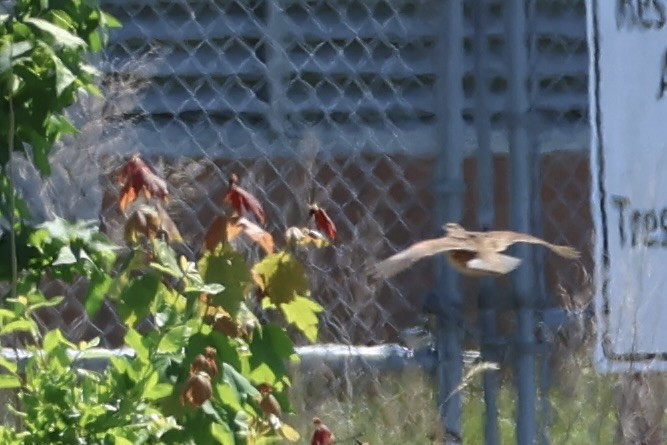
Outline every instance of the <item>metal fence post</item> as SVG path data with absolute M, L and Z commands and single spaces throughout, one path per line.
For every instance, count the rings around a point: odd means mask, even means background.
M 438 76 L 436 87 L 436 96 L 438 121 L 438 141 L 439 151 L 436 155 L 435 187 L 436 191 L 436 224 L 441 225 L 448 221 L 459 221 L 462 216 L 464 184 L 463 179 L 463 123 L 462 114 L 464 97 L 462 88 L 463 66 L 463 0 L 447 0 L 441 9 L 441 17 L 442 26 L 438 27 L 436 65 Z M 436 336 L 438 356 L 439 409 L 448 443 L 461 434 L 461 399 L 459 394 L 451 394 L 462 379 L 462 344 L 463 336 L 461 319 L 462 307 L 462 295 L 458 285 L 458 277 L 452 269 L 445 266 L 441 255 L 436 262 L 436 292 L 439 297 L 439 310 L 438 332 Z
M 531 223 L 534 235 L 539 236 L 545 235 L 541 231 L 543 214 L 542 202 L 540 198 L 541 180 L 541 173 L 540 126 L 532 109 L 538 95 L 540 79 L 536 66 L 539 60 L 538 55 L 538 37 L 537 0 L 527 0 L 527 7 L 526 34 L 528 49 L 528 105 L 531 111 L 527 122 L 531 130 L 528 136 L 529 142 L 532 152 L 532 170 L 531 182 L 533 186 L 531 197 Z M 537 435 L 536 440 L 539 445 L 547 445 L 551 443 L 550 434 L 551 405 L 549 398 L 549 391 L 551 384 L 551 373 L 550 358 L 552 342 L 543 337 L 538 352 L 539 374 L 537 378 L 538 384 Z M 550 304 L 545 273 L 545 252 L 541 250 L 533 250 L 533 262 L 536 273 L 535 278 L 536 306 L 539 310 L 537 324 L 545 327 L 544 313 Z
M 509 92 L 508 109 L 510 200 L 510 221 L 513 229 L 524 232 L 530 232 L 532 185 L 531 180 L 533 164 L 531 160 L 531 150 L 526 125 L 528 110 L 527 74 L 528 58 L 526 33 L 525 0 L 507 0 L 506 5 L 506 17 L 505 26 L 508 56 L 508 82 Z M 536 423 L 535 341 L 534 336 L 535 271 L 530 256 L 530 249 L 526 244 L 516 246 L 516 255 L 525 261 L 512 277 L 517 303 L 517 314 L 518 318 L 516 372 L 518 395 L 516 437 L 519 445 L 533 445 L 535 436 Z
M 486 230 L 492 228 L 495 224 L 494 193 L 494 162 L 491 144 L 491 125 L 488 101 L 488 81 L 486 60 L 488 51 L 486 9 L 488 3 L 484 0 L 478 0 L 473 6 L 474 40 L 475 107 L 475 125 L 477 140 L 477 212 L 479 229 Z M 483 278 L 481 285 L 478 304 L 480 312 L 481 334 L 481 352 L 483 361 L 496 361 L 498 355 L 494 348 L 494 342 L 497 336 L 496 327 L 496 314 L 494 288 L 494 281 L 490 278 Z M 482 377 L 484 391 L 485 413 L 484 437 L 487 445 L 499 445 L 497 400 L 498 384 L 498 375 L 494 372 L 485 372 Z

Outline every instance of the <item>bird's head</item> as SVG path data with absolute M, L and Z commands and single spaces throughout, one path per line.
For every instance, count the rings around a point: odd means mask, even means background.
M 461 234 L 465 232 L 465 230 L 461 225 L 457 223 L 449 222 L 444 225 L 443 228 L 447 236 L 454 236 L 458 234 Z

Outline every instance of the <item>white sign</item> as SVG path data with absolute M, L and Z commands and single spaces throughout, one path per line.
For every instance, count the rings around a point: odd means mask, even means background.
M 594 259 L 596 266 L 595 272 L 597 333 L 596 364 L 599 371 L 667 370 L 667 0 L 587 0 L 590 65 L 589 91 L 592 132 L 591 159 L 592 187 L 592 211 L 596 235 Z

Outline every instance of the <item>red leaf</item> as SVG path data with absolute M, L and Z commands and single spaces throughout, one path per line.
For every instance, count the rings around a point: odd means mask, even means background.
M 169 194 L 166 181 L 161 178 L 141 159 L 140 155 L 136 154 L 124 164 L 118 177 L 118 181 L 122 186 L 119 198 L 119 205 L 123 213 L 131 203 L 142 193 L 147 198 L 155 197 L 166 201 Z
M 229 189 L 223 200 L 230 204 L 238 216 L 242 216 L 245 212 L 253 214 L 260 224 L 265 224 L 265 214 L 262 205 L 256 197 L 242 188 L 238 184 L 238 178 L 235 174 L 231 174 L 229 181 Z
M 324 233 L 333 241 L 335 239 L 337 232 L 335 225 L 324 209 L 320 208 L 316 205 L 310 205 L 310 216 L 314 217 L 316 227 L 320 231 Z
M 311 445 L 332 445 L 335 441 L 335 437 L 326 425 L 324 425 L 318 417 L 313 418 L 313 422 L 316 428 L 311 439 Z

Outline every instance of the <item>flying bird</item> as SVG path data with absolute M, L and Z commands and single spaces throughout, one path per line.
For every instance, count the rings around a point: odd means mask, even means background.
M 522 261 L 518 258 L 502 254 L 507 248 L 516 243 L 527 243 L 541 245 L 547 248 L 561 257 L 573 259 L 577 258 L 581 255 L 577 250 L 569 246 L 556 245 L 531 235 L 510 231 L 493 231 L 481 232 L 467 231 L 460 225 L 456 223 L 447 223 L 444 227 L 446 233 L 444 237 L 420 241 L 380 262 L 370 267 L 368 276 L 374 281 L 388 278 L 408 268 L 421 259 L 440 253 L 446 253 L 450 264 L 462 274 L 470 276 L 497 276 L 506 274 L 517 268 Z

